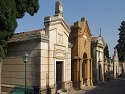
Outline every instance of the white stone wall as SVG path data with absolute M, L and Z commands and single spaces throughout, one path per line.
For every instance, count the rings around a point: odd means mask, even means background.
M 40 54 L 40 87 L 46 87 L 48 83 L 48 43 L 40 42 L 40 49 L 41 47 Z
M 118 77 L 119 73 L 119 66 L 118 61 L 114 61 L 114 67 L 113 65 L 114 69 L 114 76 L 115 78 Z
M 50 27 L 49 25 L 49 58 L 48 56 L 49 60 L 49 65 L 50 63 L 49 68 L 50 66 L 49 73 L 49 85 L 52 85 L 56 83 L 56 62 L 59 61 L 63 62 L 63 77 L 62 75 L 63 82 L 65 82 L 71 80 L 71 51 L 68 51 L 71 49 L 68 49 L 68 37 L 69 35 L 66 30 L 62 25 L 63 23 L 64 25 L 64 23 L 56 21 L 55 22 L 54 21 Z M 58 24 L 59 23 L 61 24 Z
M 120 68 L 119 65 L 120 65 L 118 57 L 117 49 L 115 47 L 114 49 L 113 61 L 113 65 L 114 69 L 113 67 L 114 71 L 113 69 L 114 73 L 114 78 L 118 77 L 120 75 L 119 71 L 120 73 L 119 68 Z
M 71 81 L 71 48 L 69 48 L 67 53 L 65 54 L 67 55 L 66 58 L 67 56 L 66 61 L 66 81 Z
M 93 57 L 93 69 L 94 71 L 93 76 L 94 76 L 96 81 L 104 81 L 104 46 L 105 48 L 103 41 L 103 39 L 102 38 L 98 38 L 98 43 L 96 42 L 95 41 L 96 47 L 92 48 L 93 50 L 92 51 L 93 55 L 92 53 Z M 99 68 L 100 65 L 100 70 Z M 95 76 L 96 74 L 96 78 Z M 93 43 L 94 43 L 94 42 L 93 41 Z M 96 45 L 96 43 L 97 43 L 97 44 Z
M 24 43 L 22 42 L 20 43 L 9 45 L 8 50 L 8 52 L 4 60 L 3 60 L 2 77 L 2 84 L 17 85 L 24 85 L 25 79 L 24 81 L 25 75 L 25 68 L 24 63 L 22 58 L 22 54 L 23 55 L 25 51 L 28 52 L 29 56 L 29 59 L 27 63 L 27 85 L 30 86 L 38 85 L 41 83 L 39 82 L 40 76 L 40 49 L 41 51 L 40 47 L 40 43 L 38 42 L 32 42 L 28 43 L 30 42 Z

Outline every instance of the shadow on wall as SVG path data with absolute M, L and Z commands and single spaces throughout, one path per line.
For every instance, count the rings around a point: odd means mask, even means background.
M 22 56 L 23 55 L 25 51 L 29 54 L 29 59 L 27 63 L 27 86 L 39 86 L 40 84 L 40 56 L 41 52 L 39 46 L 39 42 L 32 42 L 26 43 L 20 42 L 22 43 L 13 43 L 8 45 L 8 52 L 6 56 L 3 61 L 2 76 L 2 84 L 7 84 L 12 85 L 10 84 L 17 85 L 24 85 L 24 65 L 25 65 L 23 61 Z

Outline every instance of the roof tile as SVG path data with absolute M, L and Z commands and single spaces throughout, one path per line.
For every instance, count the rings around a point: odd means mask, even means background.
M 30 39 L 34 36 L 35 38 L 35 36 L 39 36 L 40 35 L 40 31 L 44 31 L 44 29 L 40 29 L 36 30 L 24 32 L 17 33 L 13 36 L 12 37 L 9 41 L 9 43 L 12 42 L 24 41 L 25 40 Z

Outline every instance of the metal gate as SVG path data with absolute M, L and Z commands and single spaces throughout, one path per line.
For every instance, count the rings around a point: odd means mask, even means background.
M 56 80 L 57 90 L 62 89 L 62 62 L 56 62 Z

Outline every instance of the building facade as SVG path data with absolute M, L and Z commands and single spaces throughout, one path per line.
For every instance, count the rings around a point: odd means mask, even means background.
M 92 37 L 91 46 L 91 51 L 92 57 L 93 61 L 92 59 L 93 63 L 92 61 L 93 66 L 92 64 L 93 70 L 93 83 L 96 83 L 104 81 L 104 53 L 105 43 L 103 38 L 101 34 L 101 32 L 100 30 L 100 35 L 97 37 Z
M 83 17 L 80 22 L 76 22 L 70 27 L 71 31 L 70 33 L 69 40 L 73 46 L 72 45 L 71 54 L 71 76 L 73 77 L 71 77 L 74 89 L 79 89 L 83 88 L 84 85 L 88 86 L 92 85 L 92 68 L 91 49 L 90 51 L 91 45 L 91 36 L 92 36 L 89 28 L 87 20 Z
M 109 61 L 107 57 L 105 55 L 104 62 L 104 73 L 105 73 L 109 71 Z
M 119 77 L 121 77 L 125 78 L 125 62 L 119 62 L 119 75 L 120 73 Z
M 71 80 L 71 45 L 68 41 L 69 33 L 70 33 L 70 29 L 66 23 L 63 16 L 63 7 L 61 2 L 57 0 L 55 10 L 55 15 L 51 17 L 49 16 L 48 16 L 44 18 L 44 22 L 45 28 L 43 29 L 32 31 L 21 33 L 14 35 L 10 41 L 9 42 L 8 52 L 5 58 L 4 57 L 2 72 L 2 88 L 3 92 L 11 92 L 15 86 L 16 85 L 24 85 L 24 73 L 25 75 L 24 68 L 24 64 L 22 58 L 22 56 L 25 51 L 28 52 L 29 56 L 29 60 L 27 64 L 27 85 L 30 86 L 39 86 L 41 93 L 42 94 L 55 94 L 57 91 L 62 89 L 62 91 L 68 90 L 72 85 Z
M 119 77 L 120 73 L 119 69 L 120 67 L 118 55 L 117 48 L 115 46 L 114 50 L 113 61 L 113 77 L 115 78 Z

